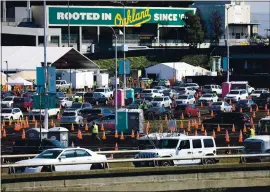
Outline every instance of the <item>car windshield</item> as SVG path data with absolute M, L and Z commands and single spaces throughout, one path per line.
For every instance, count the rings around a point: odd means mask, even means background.
M 164 90 L 163 93 L 170 93 L 172 91 L 170 90 Z
M 189 97 L 187 96 L 181 95 L 183 96 L 179 96 L 178 99 L 187 99 Z
M 83 96 L 86 97 L 93 97 L 94 94 L 92 93 L 87 93 Z
M 57 95 L 57 97 L 65 97 L 65 94 L 63 92 L 59 92 L 55 95 Z
M 212 95 L 210 94 L 206 94 L 202 95 L 202 97 L 212 97 Z
M 65 97 L 59 97 L 59 100 L 65 100 Z
M 11 113 L 12 111 L 12 109 L 3 109 L 2 108 L 1 113 Z
M 143 90 L 143 93 L 152 93 L 152 91 L 150 90 Z
M 56 84 L 60 84 L 62 82 L 58 80 L 57 79 Z
M 248 103 L 248 100 L 240 100 L 239 102 L 240 104 L 244 104 Z
M 87 111 L 90 111 L 87 113 L 92 114 L 101 114 L 101 109 L 92 109 Z
M 215 102 L 211 105 L 215 105 L 218 106 L 222 105 L 222 102 Z
M 159 142 L 159 147 L 157 148 L 164 149 L 171 149 L 176 148 L 179 141 L 178 139 L 161 139 Z
M 81 108 L 82 104 L 83 103 L 73 103 L 71 107 L 72 108 Z
M 163 98 L 157 98 L 157 97 L 152 100 L 153 101 L 163 101 Z
M 12 97 L 8 97 L 4 98 L 3 102 L 4 101 L 12 101 Z
M 209 85 L 204 86 L 205 89 L 210 89 L 212 87 Z
M 253 92 L 256 94 L 258 94 L 262 93 L 262 90 L 257 90 Z
M 230 91 L 229 94 L 239 94 L 239 91 Z
M 34 158 L 52 159 L 55 159 L 60 155 L 63 150 L 47 150 L 43 152 Z
M 185 91 L 185 88 L 177 88 L 178 91 Z
M 64 116 L 76 116 L 76 113 L 74 112 L 65 112 L 61 115 Z
M 104 89 L 95 89 L 95 92 L 105 92 Z

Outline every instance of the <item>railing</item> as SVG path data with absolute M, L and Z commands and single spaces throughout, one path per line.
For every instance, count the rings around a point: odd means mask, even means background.
M 103 155 L 110 154 L 121 154 L 136 153 L 143 152 L 146 150 L 122 150 L 118 151 L 96 151 L 97 154 L 105 154 Z M 1 155 L 1 157 L 2 159 L 7 158 L 25 158 L 29 157 L 28 158 L 37 156 L 39 154 L 24 154 L 20 155 Z M 216 147 L 217 150 L 239 150 L 243 149 L 243 146 L 235 146 L 231 147 Z
M 47 163 L 41 163 L 21 164 L 9 164 L 1 165 L 1 168 L 7 168 L 24 167 L 43 166 L 52 166 L 50 167 L 57 165 L 68 165 L 87 164 L 96 164 L 101 163 L 99 164 L 114 163 L 134 162 L 157 161 L 164 161 L 183 160 L 193 160 L 197 159 L 201 160 L 208 159 L 219 159 L 234 158 L 238 158 L 259 157 L 270 157 L 270 156 L 269 152 L 268 154 L 261 154 L 241 155 L 228 155 L 208 156 L 204 156 L 184 157 L 178 158 L 178 157 L 150 158 L 145 158 L 137 159 L 133 158 L 125 159 L 115 159 L 109 160 L 91 161 L 71 162 L 67 162 Z

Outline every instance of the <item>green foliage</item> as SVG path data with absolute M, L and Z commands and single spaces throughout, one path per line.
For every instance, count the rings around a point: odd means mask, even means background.
M 198 43 L 199 44 L 202 43 L 204 39 L 204 32 L 203 30 L 200 16 L 196 14 L 195 15 L 191 12 L 186 12 L 185 14 L 185 18 L 183 19 L 185 23 L 184 36 L 184 42 L 189 44 L 191 48 L 196 48 Z
M 185 62 L 192 65 L 197 66 L 198 66 L 208 69 L 210 68 L 210 60 L 208 56 L 206 55 L 187 55 L 189 56 L 185 56 L 179 61 L 184 62 Z
M 211 35 L 213 40 L 217 43 L 219 43 L 219 41 L 223 33 L 224 33 L 223 28 L 223 23 L 222 18 L 219 11 L 216 10 L 211 13 L 211 25 L 212 33 Z

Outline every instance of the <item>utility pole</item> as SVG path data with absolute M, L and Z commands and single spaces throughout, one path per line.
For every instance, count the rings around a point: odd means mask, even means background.
M 46 100 L 48 97 L 47 88 L 48 90 L 47 84 L 48 86 L 48 70 L 46 54 L 47 38 L 46 30 L 47 26 L 46 21 L 47 21 L 46 14 L 46 0 L 43 0 L 44 16 L 43 14 L 44 20 L 44 65 L 45 79 L 44 90 L 44 94 L 45 106 L 44 104 L 45 111 L 44 124 L 44 128 L 48 130 L 48 105 L 46 101 Z
M 230 68 L 229 61 L 230 57 L 229 59 L 230 55 L 229 50 L 229 25 L 228 20 L 229 22 L 228 18 L 229 12 L 228 13 L 229 8 L 230 8 L 234 5 L 227 5 L 229 6 L 225 6 L 226 10 L 227 10 L 226 15 L 227 13 L 227 20 L 226 18 L 227 22 L 227 31 L 226 29 L 227 33 L 227 82 L 229 82 L 230 72 Z

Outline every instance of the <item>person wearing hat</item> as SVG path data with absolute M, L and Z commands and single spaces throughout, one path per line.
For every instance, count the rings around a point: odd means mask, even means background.
M 254 128 L 252 127 L 250 127 L 249 130 L 249 137 L 254 137 L 256 135 L 255 132 Z

